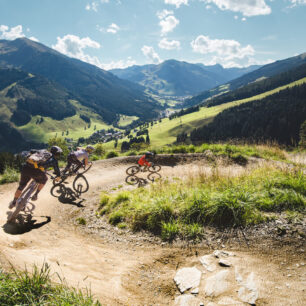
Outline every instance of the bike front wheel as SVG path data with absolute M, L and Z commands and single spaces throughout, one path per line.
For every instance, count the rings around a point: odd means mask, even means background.
M 133 176 L 139 172 L 140 171 L 140 167 L 138 166 L 132 166 L 128 168 L 127 168 L 126 172 L 129 176 Z
M 131 185 L 135 185 L 139 182 L 139 178 L 137 176 L 131 175 L 129 176 L 127 176 L 125 180 L 127 184 Z
M 161 166 L 159 165 L 153 165 L 148 168 L 149 172 L 155 173 L 153 172 L 159 172 L 161 170 Z
M 156 172 L 153 172 L 148 175 L 148 179 L 153 182 L 154 182 L 162 177 L 161 176 L 160 174 Z
M 80 194 L 83 193 L 87 192 L 89 188 L 89 184 L 86 178 L 82 175 L 78 175 L 73 182 L 73 188 L 76 192 Z
M 57 198 L 61 196 L 64 196 L 66 192 L 66 189 L 64 185 L 60 183 L 59 183 L 57 184 L 56 184 L 52 187 L 50 192 L 52 196 L 57 197 Z

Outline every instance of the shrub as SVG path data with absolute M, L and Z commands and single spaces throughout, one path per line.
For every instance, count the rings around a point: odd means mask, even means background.
M 118 153 L 114 151 L 111 151 L 106 154 L 106 158 L 108 159 L 116 157 L 118 157 Z
M 106 152 L 104 148 L 102 143 L 98 143 L 95 148 L 95 151 L 94 151 L 96 155 L 101 156 L 105 155 Z
M 0 184 L 3 184 L 15 182 L 19 181 L 20 174 L 19 176 L 19 174 L 15 169 L 11 168 L 7 167 L 9 168 L 5 168 L 3 175 L 0 178 Z
M 177 223 L 173 222 L 162 222 L 161 236 L 162 240 L 166 241 L 170 241 L 174 240 L 179 233 L 179 227 Z
M 112 213 L 111 213 L 109 217 L 109 223 L 113 225 L 116 225 L 121 222 L 124 221 L 124 214 L 120 211 L 116 211 Z
M 86 225 L 86 220 L 82 217 L 78 218 L 76 220 L 78 224 L 82 225 Z

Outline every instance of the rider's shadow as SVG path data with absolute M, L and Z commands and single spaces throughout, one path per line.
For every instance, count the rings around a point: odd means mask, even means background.
M 38 223 L 36 219 L 29 218 L 31 219 L 26 219 L 22 224 L 16 223 L 7 223 L 3 225 L 3 230 L 7 233 L 13 235 L 20 235 L 30 231 L 34 229 L 37 229 L 51 222 L 51 217 L 49 216 L 45 216 L 41 218 L 46 218 L 46 220 Z
M 78 207 L 86 207 L 81 203 L 85 200 L 83 199 L 79 199 L 78 195 L 70 188 L 65 186 L 65 192 L 61 194 L 58 198 L 59 201 L 64 204 L 69 204 L 74 205 Z

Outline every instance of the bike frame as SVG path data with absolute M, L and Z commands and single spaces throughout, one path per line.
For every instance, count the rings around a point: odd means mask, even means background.
M 8 217 L 7 221 L 9 222 L 13 222 L 18 216 L 21 211 L 26 209 L 27 204 L 28 204 L 31 197 L 31 196 L 38 186 L 38 184 L 36 181 L 32 180 L 29 185 L 23 192 L 17 201 L 15 211 Z M 34 210 L 35 206 L 36 205 L 32 204 L 34 206 L 27 212 L 31 212 L 30 213 Z

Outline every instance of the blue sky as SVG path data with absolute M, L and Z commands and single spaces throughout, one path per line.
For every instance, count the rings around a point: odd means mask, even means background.
M 208 65 L 218 63 L 226 67 L 240 67 L 255 64 L 264 64 L 306 52 L 306 0 L 0 0 L 0 39 L 14 39 L 20 37 L 26 37 L 36 40 L 65 54 L 96 65 L 104 69 L 122 68 L 135 64 L 140 65 L 161 62 L 169 58 Z

